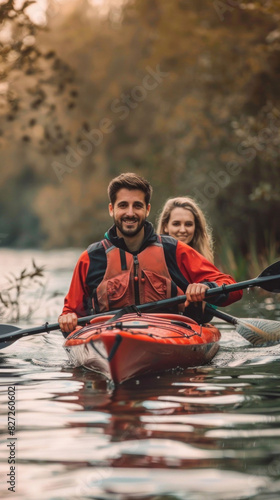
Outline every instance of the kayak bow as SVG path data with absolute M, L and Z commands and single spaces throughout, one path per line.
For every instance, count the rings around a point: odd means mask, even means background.
M 92 320 L 90 324 L 84 327 L 79 327 L 67 337 L 64 346 L 72 363 L 76 366 L 82 366 L 99 373 L 115 383 L 120 383 L 133 377 L 162 372 L 166 370 L 198 366 L 208 363 L 215 355 L 219 348 L 220 331 L 210 324 L 201 326 L 191 319 L 177 314 L 143 314 L 131 313 L 123 315 L 120 319 L 114 320 L 114 316 L 98 317 Z

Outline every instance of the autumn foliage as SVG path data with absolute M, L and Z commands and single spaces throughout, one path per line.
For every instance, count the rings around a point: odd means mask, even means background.
M 262 253 L 272 237 L 279 251 L 280 232 L 278 220 L 280 170 L 279 163 L 280 119 L 279 85 L 280 67 L 280 1 L 269 1 L 139 0 L 124 2 L 107 2 L 111 7 L 101 13 L 88 1 L 76 1 L 61 3 L 55 15 L 51 15 L 53 2 L 49 4 L 48 25 L 35 27 L 27 17 L 28 4 L 17 12 L 12 1 L 0 5 L 2 27 L 9 23 L 13 31 L 13 38 L 1 42 L 1 154 L 0 197 L 2 245 L 62 247 L 71 245 L 82 247 L 101 237 L 110 223 L 107 211 L 106 187 L 111 177 L 123 171 L 135 171 L 147 177 L 154 187 L 151 218 L 153 223 L 167 196 L 192 195 L 205 211 L 214 230 L 217 251 L 221 250 L 224 240 L 247 256 L 253 240 L 256 251 Z

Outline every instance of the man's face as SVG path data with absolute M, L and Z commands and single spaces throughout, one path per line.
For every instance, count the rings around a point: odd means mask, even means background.
M 138 234 L 141 230 L 147 217 L 148 217 L 150 210 L 150 204 L 146 205 L 144 192 L 140 190 L 129 190 L 125 188 L 121 188 L 117 193 L 115 204 L 109 204 L 109 210 L 110 216 L 112 216 L 117 229 L 122 234 L 119 236 L 132 237 Z

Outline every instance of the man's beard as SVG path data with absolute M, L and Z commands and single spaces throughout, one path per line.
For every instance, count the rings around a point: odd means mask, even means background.
M 128 237 L 133 237 L 137 235 L 141 230 L 143 227 L 145 223 L 145 219 L 137 226 L 135 230 L 125 230 L 123 227 L 122 220 L 122 218 L 120 222 L 114 219 L 115 226 L 116 226 L 123 236 Z M 125 218 L 125 220 L 130 221 L 128 220 L 134 221 L 138 221 L 138 219 L 137 218 L 133 218 L 129 219 L 130 218 Z

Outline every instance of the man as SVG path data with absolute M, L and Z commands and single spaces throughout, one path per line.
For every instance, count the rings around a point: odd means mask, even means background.
M 210 262 L 188 245 L 169 236 L 157 236 L 151 223 L 147 221 L 151 207 L 150 203 L 152 188 L 145 179 L 133 173 L 124 173 L 112 180 L 108 186 L 109 212 L 115 223 L 105 235 L 104 240 L 92 244 L 80 257 L 74 271 L 69 291 L 65 298 L 63 311 L 58 320 L 61 330 L 66 334 L 74 330 L 77 325 L 77 318 L 105 311 L 119 309 L 128 305 L 144 303 L 168 298 L 186 293 L 185 314 L 197 319 L 199 307 L 192 307 L 203 301 L 207 289 L 235 282 L 231 276 L 223 274 Z M 227 305 L 242 298 L 242 291 L 222 294 L 215 300 L 215 304 Z

